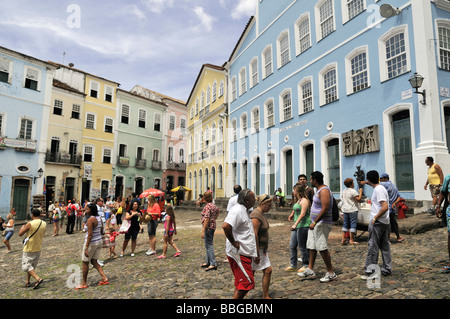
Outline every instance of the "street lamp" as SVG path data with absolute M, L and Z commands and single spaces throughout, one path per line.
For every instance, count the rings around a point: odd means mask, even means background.
M 34 183 L 35 183 L 37 178 L 41 178 L 43 174 L 43 170 L 44 169 L 40 168 L 37 173 L 38 173 L 38 176 L 35 176 L 33 182 Z
M 426 105 L 426 92 L 425 88 L 422 92 L 418 91 L 418 90 L 422 85 L 424 78 L 416 72 L 415 72 L 413 76 L 408 80 L 413 88 L 415 89 L 415 92 L 413 93 L 420 94 L 423 96 L 423 100 L 419 102 L 423 105 Z

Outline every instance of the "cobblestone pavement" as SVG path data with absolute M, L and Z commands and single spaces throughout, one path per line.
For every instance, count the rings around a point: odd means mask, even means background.
M 37 273 L 45 280 L 38 289 L 25 288 L 26 275 L 21 269 L 22 247 L 17 225 L 11 241 L 13 252 L 8 254 L 3 244 L 0 251 L 0 299 L 96 299 L 100 298 L 125 299 L 133 298 L 190 299 L 231 299 L 234 290 L 233 279 L 228 263 L 225 263 L 225 238 L 221 227 L 216 231 L 214 245 L 219 268 L 215 271 L 206 272 L 199 267 L 205 256 L 204 243 L 200 236 L 200 211 L 179 211 L 177 215 L 178 233 L 175 241 L 182 252 L 180 257 L 172 257 L 175 251 L 169 246 L 166 260 L 144 255 L 149 246 L 146 230 L 139 234 L 135 257 L 130 257 L 130 244 L 123 257 L 109 260 L 107 249 L 103 251 L 101 259 L 105 261 L 104 270 L 110 281 L 110 285 L 102 286 L 96 285 L 101 278 L 95 269 L 91 268 L 88 279 L 89 288 L 82 290 L 73 289 L 81 270 L 81 251 L 84 240 L 84 233 L 78 231 L 68 236 L 64 231 L 58 236 L 52 237 L 53 225 L 48 225 Z M 284 268 L 289 265 L 289 254 L 290 224 L 286 218 L 269 219 L 270 227 L 269 254 L 273 269 L 270 294 L 274 299 L 416 299 L 450 299 L 450 275 L 441 273 L 440 269 L 448 261 L 446 229 L 435 227 L 422 233 L 403 235 L 405 242 L 399 243 L 392 242 L 393 275 L 381 278 L 380 288 L 369 288 L 366 281 L 360 280 L 367 251 L 367 233 L 362 233 L 357 246 L 340 246 L 341 226 L 335 225 L 330 235 L 329 244 L 333 266 L 339 280 L 329 283 L 320 283 L 318 279 L 304 281 L 294 272 L 285 272 Z M 247 299 L 261 299 L 261 284 L 262 272 L 256 272 L 256 288 L 247 295 Z M 315 268 L 318 278 L 325 274 L 325 266 L 319 254 Z M 157 256 L 161 254 L 163 225 L 159 224 L 157 232 Z M 120 253 L 124 235 L 119 235 L 115 252 Z M 414 220 L 415 216 L 398 221 L 401 226 Z M 225 215 L 220 214 L 217 225 L 221 225 Z M 422 218 L 437 219 L 428 215 Z

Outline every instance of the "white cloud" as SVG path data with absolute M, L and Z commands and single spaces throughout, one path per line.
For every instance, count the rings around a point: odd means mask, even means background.
M 132 13 L 141 20 L 145 20 L 147 19 L 144 13 L 135 5 L 131 5 L 130 8 Z
M 215 19 L 210 15 L 209 15 L 205 12 L 203 7 L 197 6 L 193 9 L 195 13 L 200 20 L 202 25 L 206 28 L 207 31 L 211 31 L 212 29 L 212 25 Z
M 238 0 L 238 4 L 232 11 L 231 15 L 233 19 L 239 19 L 245 16 L 250 16 L 255 15 L 256 11 L 256 8 L 257 0 Z
M 150 11 L 156 13 L 160 13 L 164 10 L 166 6 L 171 7 L 173 6 L 174 2 L 174 0 L 141 0 L 142 4 Z

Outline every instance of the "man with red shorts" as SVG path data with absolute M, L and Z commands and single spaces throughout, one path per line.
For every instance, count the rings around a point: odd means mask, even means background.
M 256 199 L 254 193 L 248 189 L 244 189 L 239 192 L 237 202 L 228 213 L 222 226 L 226 237 L 226 252 L 230 265 L 232 271 L 235 278 L 235 289 L 233 299 L 242 299 L 247 294 L 249 290 L 254 289 L 255 285 L 251 264 L 254 257 L 257 257 L 257 250 L 254 231 L 252 222 L 249 216 L 248 210 L 253 208 Z

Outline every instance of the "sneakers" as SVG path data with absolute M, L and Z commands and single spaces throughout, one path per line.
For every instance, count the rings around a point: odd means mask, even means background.
M 302 272 L 297 272 L 298 276 L 304 279 L 315 279 L 316 277 L 315 272 L 309 268 L 307 268 Z
M 321 283 L 326 283 L 332 281 L 337 280 L 337 276 L 334 272 L 332 273 L 327 272 L 325 276 L 322 278 L 320 280 Z
M 147 257 L 148 256 L 152 255 L 156 253 L 157 252 L 151 249 L 149 249 L 146 253 Z

